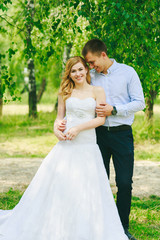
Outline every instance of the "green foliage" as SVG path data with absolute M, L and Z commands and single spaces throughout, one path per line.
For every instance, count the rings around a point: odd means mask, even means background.
M 81 1 L 81 6 L 78 11 L 79 16 L 83 16 L 87 19 L 89 23 L 87 29 L 89 32 L 89 38 L 97 37 L 102 39 L 106 44 L 108 48 L 109 55 L 115 57 L 119 61 L 131 65 L 136 69 L 140 76 L 146 96 L 149 96 L 149 90 L 152 89 L 159 92 L 160 88 L 159 89 L 160 84 L 159 75 L 158 69 L 159 69 L 158 57 L 159 53 L 158 48 L 159 42 L 158 9 L 158 3 L 156 0 L 152 1 L 125 1 L 114 1 L 102 0 L 98 1 L 92 0 Z
M 0 8 L 3 12 L 8 10 L 8 6 L 6 5 L 11 4 L 12 4 L 12 1 L 10 0 L 3 0 L 2 4 L 1 2 L 0 4 Z
M 16 94 L 16 84 L 14 80 L 13 79 L 14 74 L 11 73 L 9 67 L 5 62 L 7 57 L 8 57 L 8 61 L 11 61 L 12 57 L 16 52 L 17 51 L 10 47 L 7 51 L 3 51 L 3 49 L 0 54 L 0 98 L 2 98 L 7 89 L 12 98 L 12 101 L 15 101 L 16 99 L 20 99 Z M 0 11 L 4 12 L 8 10 L 8 4 L 12 4 L 13 3 L 9 0 L 5 0 L 6 1 L 2 1 L 4 2 L 0 4 Z M 2 34 L 6 33 L 6 32 L 5 28 L 1 27 L 0 28 Z M 4 101 L 6 102 L 7 100 L 5 97 Z M 1 15 L 0 17 L 3 18 Z
M 4 64 L 3 63 L 0 67 L 0 98 L 4 97 L 3 96 L 7 89 L 9 93 L 12 98 L 12 101 L 18 100 L 22 99 L 15 93 L 17 92 L 16 87 L 16 83 L 13 78 L 15 76 L 10 71 L 8 66 Z M 14 53 L 15 55 L 15 51 L 14 50 L 10 48 L 9 51 L 9 58 L 11 58 Z M 6 56 L 4 55 L 6 54 L 0 54 L 0 64 Z M 4 101 L 5 102 L 9 101 L 5 96 Z
M 23 82 L 22 74 L 19 73 L 25 66 L 23 58 L 26 56 L 33 56 L 35 61 L 36 77 L 39 82 L 42 77 L 46 77 L 49 81 L 53 81 L 54 86 L 58 87 L 60 82 L 63 65 L 63 59 L 64 49 L 68 46 L 72 46 L 70 56 L 77 55 L 81 55 L 81 51 L 86 41 L 94 37 L 102 39 L 106 44 L 108 48 L 108 55 L 115 58 L 117 61 L 128 64 L 134 67 L 138 73 L 142 82 L 144 92 L 146 97 L 150 97 L 151 93 L 158 95 L 160 90 L 159 65 L 158 61 L 159 57 L 159 36 L 158 13 L 159 8 L 158 1 L 145 1 L 131 0 L 127 1 L 89 0 L 77 1 L 73 0 L 67 1 L 56 1 L 52 2 L 48 0 L 39 0 L 34 2 L 34 17 L 31 18 L 32 12 L 27 7 L 27 0 L 23 1 L 19 1 L 15 0 L 12 4 L 6 4 L 11 1 L 4 1 L 3 7 L 6 7 L 5 11 L 11 14 L 11 18 L 6 17 L 1 28 L 7 30 L 7 34 L 12 35 L 12 41 L 15 45 L 15 48 L 10 48 L 14 51 L 18 42 L 19 55 L 17 52 L 12 58 L 12 62 L 22 62 L 19 72 L 15 64 L 11 63 L 13 72 L 15 71 L 18 78 L 17 82 Z M 31 39 L 30 44 L 26 45 L 26 28 L 31 27 Z

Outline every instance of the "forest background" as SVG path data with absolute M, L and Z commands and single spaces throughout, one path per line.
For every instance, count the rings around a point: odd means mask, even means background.
M 0 121 L 0 158 L 4 160 L 10 158 L 44 158 L 57 141 L 53 133 L 53 125 L 56 114 L 56 108 L 57 94 L 66 60 L 72 56 L 81 55 L 81 51 L 85 43 L 92 38 L 99 38 L 106 43 L 108 50 L 108 56 L 116 59 L 117 62 L 124 63 L 134 67 L 140 78 L 144 90 L 146 105 L 145 111 L 136 114 L 133 129 L 135 140 L 135 161 L 143 160 L 156 162 L 160 161 L 160 99 L 159 95 L 160 91 L 159 65 L 159 23 L 158 14 L 160 6 L 158 1 L 154 0 L 150 1 L 131 0 L 127 1 L 89 0 L 78 1 L 56 0 L 52 1 L 46 0 L 0 0 Z M 159 239 L 160 233 L 159 216 L 160 196 L 153 196 L 142 199 L 135 196 L 133 207 L 131 225 L 139 239 Z M 0 195 L 3 208 L 12 208 L 21 196 L 22 192 L 17 192 L 18 186 L 13 189 Z M 15 202 L 10 199 L 15 196 Z

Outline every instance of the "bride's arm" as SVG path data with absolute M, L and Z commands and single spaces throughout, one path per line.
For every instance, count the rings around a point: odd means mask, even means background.
M 105 117 L 102 117 L 98 116 L 93 119 L 89 121 L 84 123 L 71 128 L 66 134 L 68 140 L 72 140 L 73 139 L 78 135 L 80 131 L 90 129 L 95 128 L 99 126 L 104 124 L 105 122 Z M 106 98 L 105 93 L 103 89 L 104 88 L 98 87 L 94 87 L 94 91 L 96 100 L 96 104 L 99 105 L 101 102 L 101 104 L 105 104 L 106 102 Z
M 65 102 L 64 102 L 62 97 L 60 94 L 58 97 L 58 110 L 57 117 L 54 123 L 54 133 L 57 138 L 62 141 L 62 140 L 66 140 L 66 137 L 64 133 L 63 135 L 63 132 L 59 130 L 59 126 L 61 122 L 61 124 L 66 120 L 63 120 L 65 115 Z

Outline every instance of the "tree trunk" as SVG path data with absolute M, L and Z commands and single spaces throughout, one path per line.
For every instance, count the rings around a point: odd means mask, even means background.
M 27 9 L 30 16 L 30 18 L 27 18 L 26 29 L 27 27 L 27 32 L 26 41 L 27 49 L 28 61 L 29 79 L 29 116 L 36 118 L 37 116 L 37 104 L 36 87 L 35 71 L 34 64 L 33 53 L 32 46 L 31 33 L 33 26 L 33 22 L 34 10 L 34 0 L 28 0 Z
M 37 95 L 37 103 L 39 103 L 43 94 L 45 90 L 46 84 L 46 79 L 44 78 L 43 77 L 42 82 L 40 88 Z
M 147 120 L 152 121 L 153 117 L 153 110 L 154 102 L 157 92 L 151 89 L 150 92 L 150 96 L 146 98 L 146 112 L 145 112 Z
M 63 60 L 62 65 L 63 63 L 62 67 L 64 73 L 65 65 L 70 56 L 71 48 L 72 48 L 72 44 L 70 43 L 64 47 L 63 58 L 62 62 Z
M 2 113 L 3 105 L 3 98 L 0 98 L 0 117 L 2 117 Z
M 34 70 L 34 60 L 32 59 L 31 58 L 28 62 L 29 78 L 29 116 L 31 116 L 35 118 L 37 117 L 37 103 L 36 88 L 36 84 Z
M 2 90 L 2 86 L 1 73 L 1 57 L 0 60 L 0 118 L 2 116 L 3 102 L 3 97 Z
M 70 56 L 71 49 L 72 47 L 72 43 L 70 43 L 64 47 L 63 57 L 62 64 L 62 74 L 65 70 L 65 65 Z M 57 112 L 58 104 L 58 98 L 57 98 L 54 108 Z

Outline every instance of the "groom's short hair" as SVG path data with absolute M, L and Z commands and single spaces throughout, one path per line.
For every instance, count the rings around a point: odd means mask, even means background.
M 85 45 L 82 50 L 82 55 L 85 57 L 86 56 L 88 52 L 90 52 L 97 55 L 101 55 L 102 52 L 105 52 L 107 55 L 107 48 L 104 42 L 98 39 L 92 39 L 88 41 Z

